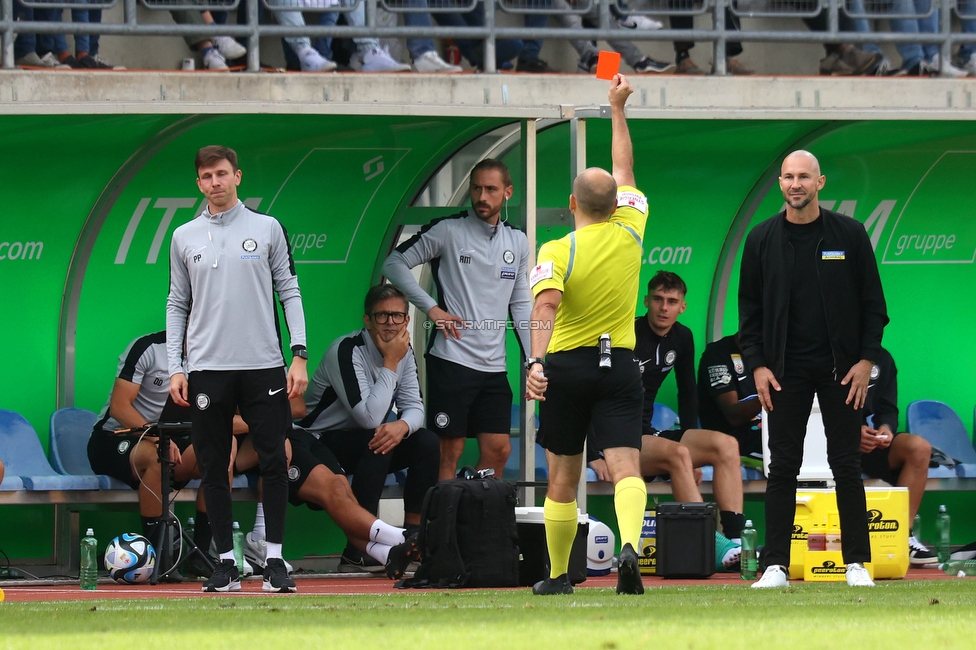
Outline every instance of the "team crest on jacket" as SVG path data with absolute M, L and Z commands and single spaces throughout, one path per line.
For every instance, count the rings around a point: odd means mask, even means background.
M 210 400 L 209 396 L 204 393 L 199 393 L 195 400 L 198 410 L 206 410 L 210 404 Z
M 503 260 L 505 264 L 510 264 L 514 263 L 515 258 L 514 253 L 510 250 L 505 250 L 503 254 Z
M 243 250 L 249 253 L 255 251 L 257 247 L 257 244 L 255 240 L 251 238 L 246 238 L 242 244 Z
M 673 365 L 676 357 L 676 354 L 674 350 L 669 350 L 665 356 L 665 362 L 668 366 Z

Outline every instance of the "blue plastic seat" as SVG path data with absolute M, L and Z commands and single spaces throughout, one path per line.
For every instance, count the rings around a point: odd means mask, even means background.
M 503 474 L 503 478 L 507 480 L 522 480 L 519 471 L 521 456 L 521 437 L 512 437 L 510 441 L 511 443 L 511 452 L 505 466 Z M 548 468 L 544 449 L 536 442 L 535 451 L 535 481 L 544 481 L 548 479 Z
M 911 433 L 922 436 L 931 444 L 959 463 L 954 469 L 957 477 L 976 477 L 976 452 L 962 421 L 952 408 L 941 402 L 933 400 L 919 400 L 909 404 L 906 414 L 908 429 Z M 951 471 L 951 469 L 943 467 L 938 469 Z M 934 476 L 931 470 L 929 475 Z
M 37 434 L 29 422 L 18 413 L 7 410 L 0 410 L 0 455 L 6 467 L 6 475 L 20 477 L 26 490 L 99 490 L 99 481 L 95 475 L 79 476 L 58 474 L 50 465 L 40 444 Z
M 100 489 L 131 489 L 129 485 L 115 478 L 106 475 L 95 475 L 91 468 L 87 453 L 87 445 L 98 416 L 93 412 L 78 408 L 62 408 L 52 414 L 50 422 L 49 455 L 53 467 L 59 474 L 86 476 L 97 476 Z
M 655 402 L 653 416 L 652 414 L 651 426 L 658 431 L 666 431 L 672 429 L 679 418 L 677 413 L 669 407 L 663 404 Z

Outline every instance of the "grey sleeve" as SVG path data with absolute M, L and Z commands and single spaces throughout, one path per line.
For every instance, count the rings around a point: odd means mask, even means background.
M 516 326 L 516 333 L 522 348 L 523 356 L 528 357 L 531 350 L 531 330 L 529 325 L 532 309 L 532 300 L 527 277 L 527 267 L 529 254 L 527 239 L 522 238 L 519 264 L 515 284 L 509 304 L 509 308 L 513 322 Z
M 421 288 L 409 270 L 439 256 L 443 245 L 441 236 L 447 227 L 429 226 L 392 252 L 383 264 L 382 274 L 407 295 L 409 301 L 425 314 L 438 303 Z
M 182 247 L 175 232 L 171 242 L 170 259 L 170 290 L 167 298 L 166 315 L 166 337 L 167 363 L 170 376 L 183 372 L 182 362 L 183 350 L 183 343 L 186 332 L 186 323 L 189 311 L 190 300 L 192 295 L 190 281 L 182 253 Z
M 289 335 L 289 342 L 291 346 L 299 345 L 306 346 L 306 336 L 305 321 L 301 294 L 289 244 L 283 227 L 275 220 L 272 228 L 271 237 L 272 244 L 270 265 L 273 279 L 273 286 L 282 304 Z
M 361 428 L 373 430 L 384 422 L 390 410 L 397 383 L 397 374 L 385 368 L 378 369 L 376 381 L 372 382 L 366 366 L 369 362 L 364 356 L 361 347 L 344 347 L 340 345 L 336 350 L 336 355 L 327 366 L 328 376 L 340 402 Z
M 420 390 L 417 366 L 412 346 L 408 353 L 401 362 L 399 370 L 400 379 L 397 393 L 396 404 L 398 410 L 399 418 L 408 424 L 408 435 L 412 434 L 424 425 L 425 413 Z

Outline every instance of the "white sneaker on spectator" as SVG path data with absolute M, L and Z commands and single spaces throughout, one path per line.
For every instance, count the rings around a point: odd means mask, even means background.
M 659 21 L 643 15 L 632 15 L 624 17 L 618 21 L 621 26 L 625 28 L 639 30 L 658 30 L 663 28 L 663 23 Z
M 940 54 L 935 54 L 931 61 L 922 61 L 920 64 L 920 71 L 921 75 L 932 74 L 950 78 L 958 78 L 967 76 L 969 74 L 967 71 L 957 67 L 948 61 L 942 66 L 940 66 Z
M 223 55 L 215 48 L 211 48 L 202 57 L 204 69 L 218 71 L 227 71 L 229 68 Z
M 244 57 L 247 52 L 246 48 L 237 41 L 228 36 L 217 36 L 212 41 L 214 46 L 224 57 L 227 61 L 235 60 Z
M 973 53 L 968 60 L 963 63 L 963 67 L 967 72 L 968 76 L 976 76 L 976 53 Z
M 62 64 L 52 52 L 47 52 L 43 57 L 39 57 L 36 53 L 31 52 L 15 62 L 17 66 L 39 67 L 55 69 L 70 69 L 70 65 Z
M 859 563 L 849 563 L 846 568 L 846 580 L 848 585 L 854 587 L 872 587 L 876 585 L 871 578 L 869 573 L 865 567 Z
M 766 568 L 759 580 L 751 585 L 751 588 L 757 589 L 772 588 L 783 588 L 788 586 L 788 575 L 782 566 L 776 565 L 771 565 Z
M 327 72 L 335 70 L 338 67 L 336 63 L 324 57 L 316 50 L 312 47 L 306 47 L 297 53 L 300 61 L 301 71 L 306 72 Z
M 438 55 L 436 51 L 432 50 L 427 52 L 415 59 L 413 67 L 417 72 L 428 73 L 455 73 L 463 71 L 461 67 L 449 64 Z
M 361 71 L 366 72 L 402 72 L 411 70 L 410 65 L 395 60 L 390 54 L 386 47 L 373 47 L 366 50 L 362 55 L 362 62 Z

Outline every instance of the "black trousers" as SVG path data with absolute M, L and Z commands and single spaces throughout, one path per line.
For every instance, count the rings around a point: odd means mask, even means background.
M 320 438 L 333 452 L 346 472 L 353 476 L 351 488 L 359 504 L 370 513 L 376 514 L 387 474 L 404 469 L 408 470 L 404 491 L 404 510 L 408 513 L 420 513 L 426 491 L 437 482 L 440 449 L 438 436 L 423 427 L 399 443 L 390 454 L 377 454 L 367 447 L 374 434 L 373 430 L 363 429 L 336 430 L 323 432 Z
M 802 462 L 803 444 L 814 395 L 818 397 L 826 435 L 828 461 L 834 477 L 842 537 L 844 563 L 871 561 L 871 557 L 865 497 L 861 473 L 859 444 L 862 414 L 845 403 L 850 386 L 841 386 L 839 376 L 826 369 L 793 368 L 787 370 L 779 381 L 783 391 L 770 391 L 773 409 L 768 415 L 770 463 L 765 500 L 766 533 L 763 565 L 789 565 L 798 474 Z
M 262 479 L 267 541 L 282 544 L 288 496 L 287 466 L 284 441 L 291 422 L 284 367 L 270 369 L 231 371 L 193 371 L 188 377 L 193 429 L 192 438 L 202 476 L 201 483 L 217 550 L 220 554 L 233 550 L 232 524 L 233 514 L 228 472 L 232 442 L 233 417 L 238 411 L 246 423 L 259 459 L 259 468 Z
M 693 29 L 694 16 L 690 15 L 673 15 L 669 17 L 669 22 L 672 29 Z M 727 7 L 725 11 L 725 20 L 727 29 L 736 31 L 740 31 L 740 24 L 739 17 L 735 14 Z M 743 49 L 741 43 L 733 41 L 726 41 L 726 57 L 735 57 L 742 53 Z M 688 51 L 694 47 L 694 42 L 685 42 L 677 41 L 673 43 L 675 52 Z M 669 4 L 674 8 L 684 3 L 673 2 Z

